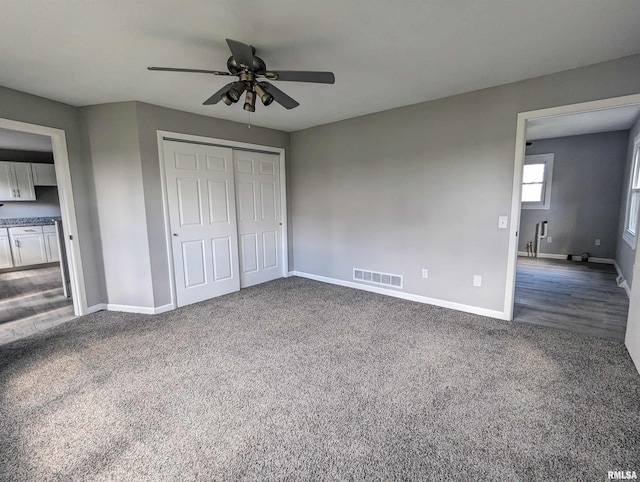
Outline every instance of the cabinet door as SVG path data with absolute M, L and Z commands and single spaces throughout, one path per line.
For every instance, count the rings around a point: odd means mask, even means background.
M 15 194 L 13 175 L 12 162 L 0 161 L 0 201 L 10 201 L 14 200 Z
M 13 267 L 13 261 L 10 246 L 9 236 L 0 236 L 0 269 L 9 268 Z
M 17 191 L 17 201 L 27 201 L 36 199 L 31 167 L 31 163 L 12 163 L 15 175 L 16 184 L 15 187 Z
M 34 185 L 37 186 L 56 186 L 57 184 L 55 172 L 55 167 L 53 164 L 35 163 L 31 164 L 32 169 Z
M 55 233 L 45 232 L 44 234 L 45 246 L 46 250 L 47 262 L 52 262 L 59 261 L 59 250 L 57 234 Z
M 42 232 L 37 234 L 28 234 L 13 236 L 12 239 L 12 248 L 15 266 L 20 266 L 46 263 L 47 261 L 44 239 Z

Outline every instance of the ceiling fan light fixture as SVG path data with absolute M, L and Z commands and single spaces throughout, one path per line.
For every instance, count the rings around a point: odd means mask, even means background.
M 255 91 L 260 98 L 264 106 L 268 106 L 269 105 L 273 102 L 274 98 L 263 86 L 258 83 L 256 83 L 255 87 Z
M 255 103 L 256 99 L 255 92 L 249 89 L 246 93 L 244 108 L 244 110 L 246 110 L 250 112 L 255 112 Z
M 229 98 L 228 92 L 224 93 L 223 93 L 220 98 L 226 105 L 230 106 L 234 103 L 238 101 L 237 100 L 233 100 L 230 96 Z
M 232 101 L 234 103 L 239 101 L 243 93 L 246 89 L 245 83 L 241 81 L 233 83 L 230 88 L 226 94 Z

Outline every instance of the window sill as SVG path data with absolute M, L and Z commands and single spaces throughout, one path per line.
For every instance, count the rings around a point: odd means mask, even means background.
M 521 203 L 521 208 L 523 209 L 536 210 L 549 210 L 551 206 L 548 206 L 537 204 L 532 205 L 530 204 Z

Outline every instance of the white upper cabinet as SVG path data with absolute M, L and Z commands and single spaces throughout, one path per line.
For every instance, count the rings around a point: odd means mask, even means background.
M 57 184 L 56 176 L 55 171 L 55 167 L 53 164 L 35 163 L 31 163 L 34 185 L 37 186 L 56 186 Z
M 31 201 L 36 199 L 31 164 L 5 161 L 0 161 L 0 201 Z

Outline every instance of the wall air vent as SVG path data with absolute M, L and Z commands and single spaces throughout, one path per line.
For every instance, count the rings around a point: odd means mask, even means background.
M 353 279 L 356 281 L 402 289 L 403 287 L 403 277 L 400 275 L 377 272 L 357 268 L 353 268 Z

